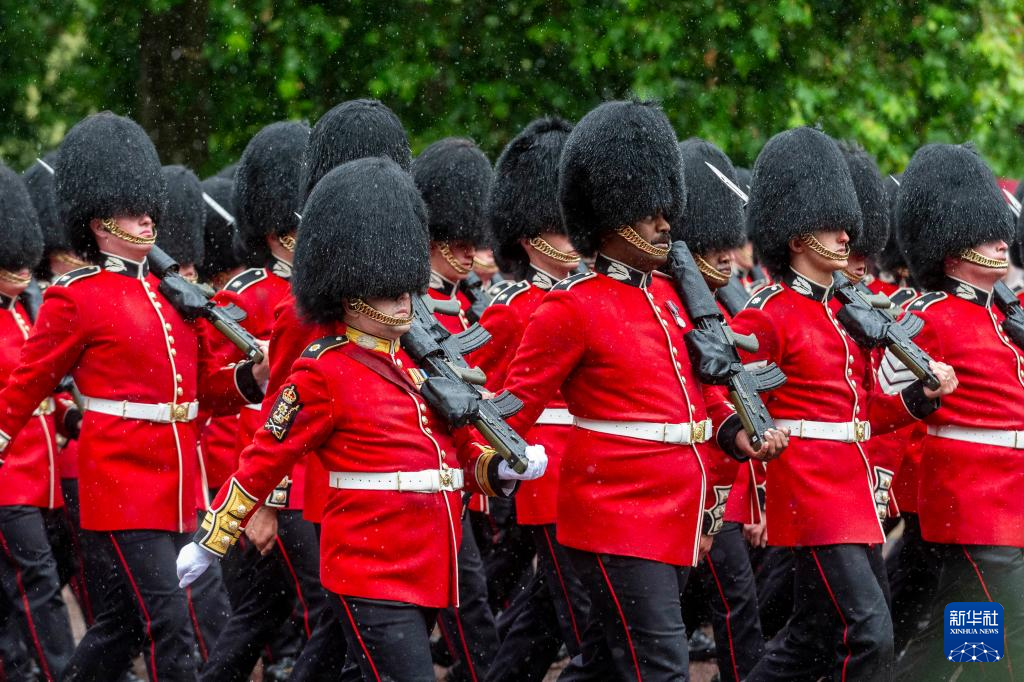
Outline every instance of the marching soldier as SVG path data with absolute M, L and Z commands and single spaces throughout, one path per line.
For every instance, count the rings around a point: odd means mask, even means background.
M 495 256 L 502 269 L 515 278 L 497 295 L 479 322 L 492 335 L 491 341 L 474 353 L 473 358 L 486 373 L 489 387 L 497 391 L 504 384 L 507 372 L 531 315 L 551 288 L 574 272 L 581 260 L 568 238 L 562 220 L 557 198 L 559 157 L 572 126 L 560 118 L 544 118 L 533 121 L 506 146 L 496 165 L 487 211 L 496 246 Z M 516 521 L 531 531 L 538 567 L 526 589 L 519 593 L 500 620 L 499 629 L 506 631 L 488 674 L 487 680 L 541 680 L 555 660 L 563 643 L 571 656 L 577 656 L 590 602 L 565 551 L 556 539 L 557 505 L 560 460 L 571 428 L 571 418 L 562 396 L 557 394 L 525 437 L 530 442 L 543 444 L 550 460 L 547 472 L 541 479 L 523 483 L 515 498 Z
M 204 241 L 203 228 L 205 223 L 207 207 L 202 197 L 202 190 L 199 180 L 191 170 L 179 165 L 163 166 L 162 171 L 168 191 L 168 199 L 162 227 L 158 232 L 156 245 L 179 264 L 179 274 L 191 282 L 198 282 L 197 265 L 202 262 L 204 255 Z
M 755 467 L 763 468 L 763 464 L 753 460 L 743 464 L 730 460 L 723 463 L 716 475 L 728 484 L 734 481 L 733 490 L 746 487 L 748 503 L 735 502 L 736 514 L 732 515 L 727 505 L 725 520 L 707 556 L 696 573 L 710 602 L 719 670 L 722 679 L 730 682 L 743 679 L 763 655 L 764 645 L 759 622 L 757 598 L 750 558 L 742 530 L 742 523 L 751 524 L 760 518 L 759 509 L 752 509 L 749 491 L 757 474 Z M 709 288 L 715 292 L 728 285 L 733 274 L 733 253 L 746 243 L 745 221 L 742 202 L 706 164 L 711 164 L 731 181 L 739 185 L 739 180 L 728 157 L 714 145 L 698 137 L 679 143 L 687 189 L 686 207 L 681 220 L 672 226 L 671 238 L 686 241 Z M 725 316 L 731 317 L 721 304 Z
M 219 291 L 232 278 L 245 269 L 245 259 L 236 251 L 235 242 L 237 232 L 234 221 L 233 181 L 215 176 L 211 176 L 201 182 L 201 190 L 226 211 L 230 218 L 225 217 L 212 207 L 207 207 L 203 235 L 203 260 L 197 264 L 197 271 L 200 281 L 206 283 L 215 291 Z
M 62 377 L 70 373 L 82 395 L 84 411 L 79 451 L 83 538 L 103 564 L 108 584 L 101 610 L 68 664 L 67 679 L 113 679 L 125 669 L 133 652 L 141 646 L 151 675 L 166 680 L 193 679 L 196 665 L 192 655 L 193 640 L 184 593 L 176 589 L 171 564 L 195 524 L 194 507 L 198 398 L 227 411 L 260 398 L 266 366 L 244 362 L 232 367 L 217 367 L 208 351 L 208 327 L 185 321 L 158 291 L 158 281 L 148 270 L 146 256 L 154 242 L 167 192 L 155 148 L 143 130 L 129 119 L 102 112 L 80 121 L 62 141 L 56 181 L 58 204 L 75 251 L 96 264 L 70 272 L 48 289 L 34 330 L 25 343 L 21 362 L 0 394 L 0 450 L 15 438 Z
M 767 395 L 766 404 L 779 428 L 791 428 L 792 440 L 785 455 L 767 466 L 766 503 L 769 545 L 792 547 L 795 560 L 794 613 L 747 680 L 786 680 L 796 672 L 864 680 L 886 679 L 891 673 L 893 646 L 881 545 L 885 540 L 880 521 L 887 515 L 891 474 L 872 464 L 864 445 L 873 433 L 884 433 L 924 417 L 936 408 L 937 398 L 955 389 L 955 375 L 947 365 L 932 366 L 943 382 L 936 392 L 915 381 L 898 395 L 888 396 L 876 390 L 869 352 L 858 347 L 836 318 L 838 304 L 832 297 L 833 273 L 848 266 L 848 243 L 860 237 L 862 216 L 848 168 L 835 143 L 820 131 L 805 127 L 779 133 L 765 145 L 755 164 L 747 219 L 755 246 L 773 277 L 782 281 L 755 294 L 733 323 L 735 331 L 756 335 L 761 348 L 746 359 L 775 362 L 789 378 L 785 384 Z
M 61 679 L 74 647 L 66 607 L 61 598 L 61 583 L 46 528 L 45 514 L 63 505 L 57 461 L 57 449 L 54 417 L 55 403 L 52 395 L 45 395 L 30 413 L 26 424 L 3 452 L 6 465 L 0 471 L 0 583 L 4 610 L 11 613 L 25 644 L 38 663 L 44 678 L 49 681 Z M 30 332 L 31 318 L 17 298 L 31 282 L 31 271 L 43 255 L 43 238 L 32 203 L 21 178 L 10 169 L 0 163 L 0 375 L 6 384 L 18 366 L 20 353 Z
M 429 295 L 433 298 L 458 302 L 457 315 L 435 313 L 442 324 L 455 334 L 469 327 L 465 312 L 469 306 L 469 300 L 459 286 L 472 271 L 477 247 L 487 244 L 486 205 L 493 172 L 489 161 L 474 143 L 463 138 L 445 138 L 427 147 L 412 163 L 411 172 L 428 210 L 431 267 Z M 498 648 L 497 630 L 488 599 L 487 573 L 471 526 L 471 515 L 483 515 L 489 511 L 486 496 L 474 496 L 469 505 L 470 512 L 462 517 L 462 540 L 459 559 L 460 577 L 459 581 L 460 595 L 458 608 L 441 611 L 439 622 L 442 634 L 455 661 L 451 675 L 452 679 L 481 679 L 486 673 Z
M 899 679 L 951 679 L 958 671 L 951 652 L 942 649 L 946 604 L 963 601 L 1000 602 L 1004 608 L 1005 646 L 998 662 L 965 664 L 960 679 L 1015 679 L 1012 667 L 1024 659 L 1024 536 L 1020 484 L 1024 470 L 1018 452 L 1024 427 L 1024 351 L 1003 327 L 1004 316 L 992 303 L 992 288 L 1008 271 L 1007 249 L 1014 236 L 1013 220 L 989 168 L 974 149 L 965 145 L 934 144 L 919 148 L 905 171 L 896 206 L 896 228 L 914 280 L 928 290 L 908 307 L 927 322 L 916 340 L 930 355 L 954 366 L 961 378 L 961 388 L 928 418 L 918 478 L 918 509 L 922 538 L 933 544 L 942 564 L 931 619 L 925 630 L 911 642 L 899 666 Z
M 334 600 L 350 651 L 358 661 L 364 679 L 434 680 L 428 637 L 438 609 L 456 602 L 458 595 L 459 490 L 465 486 L 489 494 L 511 494 L 517 477 L 492 450 L 467 443 L 460 448 L 437 413 L 420 396 L 423 375 L 402 348 L 399 339 L 411 324 L 410 296 L 424 289 L 429 279 L 428 242 L 425 207 L 410 177 L 392 160 L 377 158 L 352 161 L 329 172 L 311 193 L 304 208 L 293 287 L 303 314 L 332 333 L 309 345 L 295 365 L 253 443 L 241 456 L 239 469 L 220 492 L 193 543 L 182 551 L 178 567 L 185 585 L 237 540 L 241 526 L 299 456 L 314 451 L 329 473 L 331 491 L 322 518 L 322 579 Z M 543 474 L 542 453 L 527 474 Z
M 736 457 L 772 457 L 785 446 L 785 433 L 767 433 L 763 450 L 755 454 L 723 391 L 700 384 L 689 361 L 683 335 L 693 328 L 669 279 L 655 271 L 667 262 L 670 226 L 681 219 L 686 197 L 676 136 L 663 112 L 648 103 L 621 101 L 605 103 L 588 113 L 571 131 L 561 155 L 559 182 L 560 207 L 572 242 L 584 256 L 597 254 L 594 267 L 588 274 L 572 276 L 552 288 L 532 315 L 504 385 L 526 405 L 509 423 L 523 434 L 534 425 L 560 389 L 574 422 L 562 454 L 557 511 L 557 540 L 568 549 L 591 603 L 589 624 L 583 635 L 581 654 L 564 674 L 567 679 L 682 680 L 687 676 L 688 659 L 680 596 L 690 569 L 711 543 L 706 523 L 719 503 L 706 474 L 713 458 L 712 441 Z

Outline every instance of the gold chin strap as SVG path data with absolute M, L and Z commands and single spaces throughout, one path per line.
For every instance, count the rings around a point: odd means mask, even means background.
M 694 254 L 694 258 L 700 272 L 709 280 L 713 283 L 720 284 L 724 284 L 728 282 L 730 277 L 724 274 L 705 260 L 702 256 Z
M 290 253 L 294 253 L 296 245 L 296 239 L 291 235 L 285 235 L 277 237 L 278 242 L 284 249 Z
M 490 274 L 494 273 L 498 271 L 498 267 L 494 262 L 489 263 L 481 260 L 474 257 L 473 262 L 474 267 L 478 268 L 486 273 Z
M 844 268 L 842 271 L 842 273 L 851 283 L 856 284 L 862 280 L 864 276 L 862 275 L 857 275 Z
M 812 250 L 828 260 L 835 261 L 848 260 L 849 252 L 848 248 L 845 252 L 838 252 L 827 248 L 821 242 L 815 238 L 813 234 L 805 234 L 800 236 L 801 241 Z
M 395 327 L 407 325 L 411 324 L 413 320 L 412 316 L 406 317 L 399 317 L 386 314 L 374 308 L 361 299 L 351 299 L 347 306 L 354 312 L 364 315 L 370 319 L 385 325 Z
M 543 255 L 548 257 L 557 262 L 575 265 L 580 262 L 580 258 L 579 254 L 572 252 L 566 253 L 557 249 L 541 237 L 537 236 L 529 240 L 528 244 Z
M 470 269 L 463 266 L 453 255 L 447 242 L 440 242 L 438 246 L 439 252 L 451 268 L 457 273 L 461 275 L 469 274 Z
M 31 281 L 31 276 L 27 277 L 23 277 L 16 273 L 4 269 L 0 269 L 0 280 L 19 286 L 28 285 Z
M 75 268 L 88 266 L 89 263 L 67 252 L 58 252 L 54 254 L 54 258 L 59 262 Z
M 666 256 L 671 248 L 667 245 L 656 245 L 649 242 L 642 237 L 629 225 L 622 225 L 615 232 L 640 251 L 653 256 Z
M 145 238 L 132 235 L 120 228 L 114 219 L 110 218 L 102 219 L 102 225 L 105 230 L 112 235 L 128 243 L 144 245 L 150 245 L 156 243 L 156 230 L 154 229 L 152 237 Z
M 1008 266 L 1008 260 L 1004 259 L 1000 260 L 987 257 L 981 254 L 972 248 L 969 248 L 960 253 L 960 258 L 967 261 L 989 269 L 1006 269 Z

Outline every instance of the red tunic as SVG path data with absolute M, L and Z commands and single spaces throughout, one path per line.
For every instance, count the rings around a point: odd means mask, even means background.
M 4 465 L 0 470 L 0 506 L 22 505 L 52 509 L 63 505 L 56 459 L 57 448 L 54 418 L 54 398 L 46 397 L 35 413 L 3 452 Z M 30 332 L 29 317 L 21 304 L 14 299 L 0 295 L 0 386 L 4 386 L 19 364 L 21 351 Z
M 17 435 L 44 398 L 48 397 L 62 377 L 71 373 L 80 392 L 87 397 L 147 404 L 202 402 L 215 412 L 231 412 L 260 394 L 247 364 L 231 367 L 220 366 L 210 353 L 207 335 L 214 332 L 206 323 L 187 323 L 158 292 L 159 280 L 143 265 L 106 255 L 103 270 L 95 265 L 70 272 L 47 289 L 36 325 L 24 346 L 20 363 L 0 394 L 0 435 Z M 87 411 L 84 415 L 79 442 L 81 525 L 91 531 L 146 529 L 186 532 L 195 528 L 198 422 L 159 423 Z
M 531 315 L 540 304 L 548 290 L 557 282 L 556 278 L 533 268 L 526 280 L 506 286 L 485 311 L 479 323 L 492 335 L 492 340 L 473 354 L 473 360 L 488 376 L 488 389 L 497 391 L 504 385 L 509 365 L 519 346 Z M 544 445 L 548 458 L 548 466 L 544 476 L 537 480 L 523 482 L 515 498 L 517 521 L 525 525 L 555 524 L 557 520 L 557 498 L 561 459 L 571 429 L 570 425 L 537 424 L 523 435 L 527 443 Z M 558 391 L 545 409 L 566 411 L 567 407 L 564 399 Z
M 299 404 L 285 429 L 259 428 L 252 445 L 243 452 L 233 479 L 254 498 L 262 501 L 297 459 L 313 451 L 329 472 L 412 472 L 439 468 L 443 465 L 464 466 L 468 490 L 493 493 L 498 461 L 496 454 L 481 455 L 478 448 L 469 447 L 472 453 L 458 451 L 447 427 L 422 399 L 409 371 L 415 367 L 406 353 L 395 344 L 361 335 L 382 345 L 371 351 L 341 336 L 327 336 L 313 343 L 295 363 L 283 389 L 293 391 L 291 405 Z M 426 493 L 372 490 L 345 490 L 330 488 L 322 520 L 321 551 L 321 581 L 328 590 L 346 596 L 404 602 L 438 608 L 458 603 L 457 553 L 461 535 L 461 494 L 457 492 Z M 229 495 L 228 484 L 218 494 L 212 508 L 218 509 Z M 480 470 L 489 472 L 482 484 L 475 474 Z M 344 324 L 333 329 L 345 333 Z
M 468 328 L 469 324 L 464 311 L 470 307 L 470 302 L 463 292 L 459 289 L 458 284 L 445 279 L 435 272 L 431 272 L 430 285 L 428 292 L 431 298 L 438 300 L 456 300 L 459 305 L 459 315 L 448 315 L 437 312 L 436 316 L 451 333 L 458 333 Z
M 989 293 L 950 279 L 948 291 L 921 295 L 909 308 L 926 320 L 925 328 L 915 340 L 935 359 L 952 365 L 960 382 L 956 391 L 943 399 L 941 408 L 925 420 L 929 426 L 949 425 L 1006 431 L 1024 431 L 1024 354 L 1001 331 L 1002 313 L 988 305 Z M 929 542 L 998 545 L 1024 547 L 1024 464 L 1020 450 L 926 435 L 923 442 L 918 491 L 918 507 L 923 538 Z
M 907 393 L 910 409 L 900 395 L 888 396 L 877 389 L 869 353 L 857 347 L 834 318 L 840 306 L 831 296 L 831 290 L 791 272 L 783 282 L 759 291 L 731 324 L 737 332 L 758 336 L 759 352 L 745 356 L 746 361 L 774 361 L 788 377 L 784 386 L 762 396 L 773 418 L 825 422 L 869 421 L 874 436 L 913 422 L 912 408 L 922 417 L 926 410 L 917 404 L 916 393 Z M 767 465 L 766 504 L 770 544 L 782 546 L 810 546 L 846 543 L 875 543 L 885 541 L 874 496 L 882 479 L 862 444 L 800 438 L 794 433 L 785 452 Z M 907 391 L 920 391 L 919 383 Z
M 642 273 L 600 255 L 593 272 L 568 278 L 550 290 L 532 316 L 504 386 L 522 399 L 526 407 L 508 421 L 519 433 L 526 433 L 560 388 L 569 409 L 577 418 L 679 424 L 712 418 L 714 434 L 736 434 L 734 417 L 728 430 L 720 428 L 733 411 L 720 388 L 702 386 L 691 369 L 683 337 L 692 327 L 667 277 Z M 670 444 L 606 434 L 573 426 L 564 451 L 558 495 L 558 539 L 563 545 L 589 551 L 637 557 L 682 566 L 696 565 L 704 512 L 725 504 L 707 471 L 714 459 L 725 456 L 709 442 L 695 445 Z

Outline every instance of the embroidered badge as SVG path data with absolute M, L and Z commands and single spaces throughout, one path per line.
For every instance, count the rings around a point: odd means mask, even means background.
M 303 405 L 300 401 L 298 393 L 294 383 L 283 388 L 272 409 L 264 428 L 269 431 L 279 442 L 283 442 Z
M 441 289 L 444 285 L 444 281 L 439 274 L 432 271 L 430 274 L 429 283 L 429 287 L 432 289 Z
M 976 290 L 967 284 L 961 283 L 956 288 L 956 295 L 961 298 L 970 301 L 976 301 L 978 297 Z
M 112 257 L 107 257 L 104 262 L 103 268 L 112 272 L 126 272 L 127 270 L 124 262 L 120 259 Z
M 552 278 L 545 273 L 536 271 L 531 279 L 532 284 L 540 289 L 549 290 L 555 283 Z
M 794 290 L 803 295 L 808 296 L 812 295 L 812 288 L 809 282 L 805 279 L 801 277 L 794 278 L 791 286 Z
M 628 272 L 624 266 L 618 263 L 611 263 L 607 269 L 606 275 L 609 277 L 618 281 L 628 281 L 630 277 Z

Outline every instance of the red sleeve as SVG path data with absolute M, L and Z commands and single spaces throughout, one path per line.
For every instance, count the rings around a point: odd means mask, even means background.
M 490 306 L 486 309 L 480 320 L 480 324 L 491 334 L 491 340 L 472 354 L 472 361 L 484 371 L 487 377 L 487 388 L 493 391 L 500 389 L 504 384 L 513 357 L 522 338 L 523 326 L 517 314 L 507 305 L 499 304 Z
M 211 415 L 218 416 L 236 414 L 245 404 L 262 402 L 264 393 L 253 377 L 251 369 L 252 365 L 250 361 L 224 364 L 224 358 L 214 350 L 211 339 L 215 336 L 222 336 L 214 327 L 205 320 L 199 320 L 193 324 L 199 343 L 198 392 L 198 400 Z
M 569 292 L 554 290 L 547 294 L 544 300 L 532 315 L 508 372 L 508 377 L 504 387 L 523 401 L 525 407 L 507 421 L 518 434 L 526 433 L 534 424 L 572 370 L 579 362 L 585 350 L 585 324 Z M 559 343 L 552 343 L 552 339 L 557 339 Z
M 761 309 L 749 308 L 741 311 L 730 323 L 730 328 L 738 334 L 748 335 L 752 334 L 757 338 L 759 346 L 757 351 L 753 353 L 740 350 L 741 359 L 746 363 L 762 361 L 773 362 L 782 366 L 783 341 L 776 329 L 773 320 Z
M 61 380 L 76 364 L 84 349 L 85 324 L 78 313 L 77 305 L 66 287 L 51 287 L 47 291 L 36 322 L 21 351 L 19 364 L 0 393 L 0 452 L 14 438 L 43 400 L 52 395 L 54 389 Z

